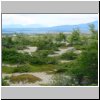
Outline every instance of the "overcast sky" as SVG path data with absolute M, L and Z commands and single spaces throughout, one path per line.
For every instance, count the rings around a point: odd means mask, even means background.
M 22 25 L 35 24 L 39 24 L 45 26 L 52 26 L 67 25 L 73 25 L 87 23 L 95 21 L 99 20 L 98 19 L 98 14 L 2 14 L 2 24 L 5 25 L 18 24 Z

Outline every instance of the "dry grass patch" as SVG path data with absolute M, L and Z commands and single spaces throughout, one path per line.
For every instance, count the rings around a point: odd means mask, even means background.
M 37 81 L 41 81 L 41 79 L 37 77 L 30 74 L 21 74 L 23 75 L 11 76 L 10 81 L 13 83 L 19 83 L 20 82 L 25 83 L 29 82 L 27 83 L 35 83 Z

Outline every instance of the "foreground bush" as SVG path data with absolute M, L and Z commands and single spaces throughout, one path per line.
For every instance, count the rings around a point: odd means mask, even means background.
M 6 81 L 8 80 L 2 79 L 2 86 L 9 86 L 9 83 Z
M 70 86 L 75 85 L 75 81 L 70 77 L 69 76 L 65 76 L 65 74 L 55 74 L 52 79 L 52 80 L 49 85 L 54 86 Z
M 29 82 L 27 83 L 33 83 L 37 81 L 41 81 L 41 79 L 37 77 L 30 74 L 21 74 L 23 75 L 11 76 L 10 81 L 13 83 L 19 83 L 20 82 L 25 83 Z

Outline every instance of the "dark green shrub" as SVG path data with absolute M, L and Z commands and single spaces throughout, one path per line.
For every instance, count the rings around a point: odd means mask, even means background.
M 67 52 L 61 55 L 61 59 L 68 60 L 72 60 L 76 59 L 77 56 L 78 55 L 71 51 L 69 52 Z
M 2 51 L 2 61 L 7 63 L 14 64 L 23 64 L 29 62 L 31 60 L 31 56 L 29 54 L 25 53 L 24 54 L 20 53 L 19 53 L 14 49 L 3 48 Z
M 9 80 L 10 77 L 9 76 L 5 76 L 4 79 L 5 80 Z
M 79 44 L 81 43 L 80 38 L 80 30 L 78 29 L 74 29 L 71 35 L 70 40 L 70 44 L 74 45 Z
M 9 86 L 9 82 L 8 84 L 7 80 L 2 79 L 2 86 Z
M 86 48 L 85 45 L 74 45 L 74 47 L 78 50 L 84 50 Z
M 14 72 L 21 72 L 19 73 L 30 72 L 31 70 L 31 68 L 29 66 L 25 65 L 23 65 L 16 67 L 14 70 Z
M 46 57 L 46 64 L 57 64 L 58 63 L 57 58 L 48 57 L 47 59 Z

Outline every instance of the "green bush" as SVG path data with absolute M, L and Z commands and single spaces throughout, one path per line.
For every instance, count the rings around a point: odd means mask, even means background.
M 72 62 L 64 63 L 59 63 L 56 68 L 57 69 L 56 73 L 69 73 L 70 66 L 71 68 L 73 66 L 75 61 L 70 61 Z
M 10 77 L 9 76 L 5 76 L 4 79 L 5 80 L 9 80 Z
M 48 57 L 47 59 L 46 57 L 46 64 L 57 64 L 58 62 L 57 58 Z
M 17 50 L 13 49 L 3 48 L 2 51 L 2 61 L 6 63 L 15 64 L 23 64 L 30 61 L 31 60 L 31 56 L 30 55 L 26 53 L 22 54 L 23 53 L 18 53 Z
M 53 53 L 53 50 L 38 50 L 37 52 L 33 53 L 33 57 L 35 54 L 35 56 L 46 57 L 50 54 Z
M 69 70 L 68 70 L 70 75 L 75 77 L 75 78 L 77 81 L 78 85 L 87 85 L 87 84 L 89 85 L 94 84 L 98 84 L 98 42 L 94 40 L 95 41 L 91 40 L 93 41 L 89 42 L 85 49 L 78 57 L 75 62 L 71 65 L 70 66 Z M 87 82 L 85 78 L 85 82 L 84 84 L 84 79 L 86 76 L 88 81 Z
M 7 80 L 2 79 L 2 86 L 9 86 L 9 82 L 8 84 Z
M 67 52 L 61 55 L 61 59 L 68 60 L 72 60 L 76 59 L 77 55 L 78 54 L 76 54 L 72 51 L 68 52 Z
M 2 46 L 4 47 L 11 48 L 15 45 L 14 44 L 12 40 L 12 37 L 8 36 L 4 37 L 2 39 Z
M 69 76 L 67 76 L 64 74 L 55 74 L 52 79 L 52 80 L 49 84 L 49 85 L 54 86 L 71 86 L 75 85 L 75 81 Z
M 59 33 L 56 37 L 56 41 L 61 42 L 62 41 L 66 41 L 66 38 L 67 36 L 61 32 L 62 33 Z
M 70 39 L 70 43 L 73 45 L 80 44 L 81 43 L 80 38 L 80 30 L 78 29 L 74 29 L 71 35 Z
M 30 72 L 31 70 L 31 68 L 29 66 L 25 65 L 23 65 L 16 67 L 14 70 L 14 72 L 21 72 L 19 73 Z
M 84 47 L 87 45 L 74 45 L 74 47 L 78 50 L 83 50 L 87 47 Z
M 51 40 L 51 39 L 46 38 L 44 39 L 39 39 L 37 42 L 38 51 L 39 50 L 56 50 L 58 46 L 58 45 Z

